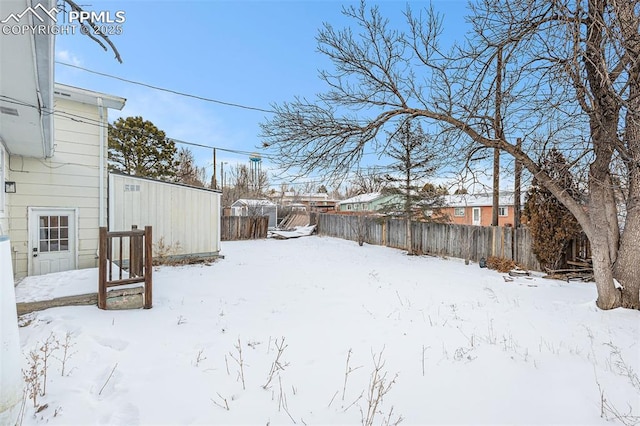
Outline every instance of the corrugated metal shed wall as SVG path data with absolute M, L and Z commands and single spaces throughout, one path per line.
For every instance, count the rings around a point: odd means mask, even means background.
M 220 192 L 213 191 L 141 178 L 109 173 L 109 231 L 129 230 L 133 224 L 141 228 L 150 224 L 153 228 L 154 246 L 163 236 L 165 245 L 180 246 L 180 250 L 170 254 L 185 255 L 208 255 L 217 254 L 220 250 Z

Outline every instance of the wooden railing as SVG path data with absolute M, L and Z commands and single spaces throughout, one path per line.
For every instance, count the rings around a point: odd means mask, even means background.
M 124 231 L 108 232 L 106 227 L 99 227 L 99 274 L 98 307 L 102 309 L 107 309 L 107 289 L 112 287 L 144 282 L 144 309 L 152 308 L 152 226 L 145 226 L 144 230 L 140 230 L 134 225 L 130 231 Z M 117 267 L 116 278 L 113 273 L 114 263 Z M 125 268 L 129 268 L 124 276 L 123 272 Z M 128 244 L 125 243 L 124 239 L 128 239 Z

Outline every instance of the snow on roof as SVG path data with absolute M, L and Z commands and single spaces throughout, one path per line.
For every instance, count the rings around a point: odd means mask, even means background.
M 232 205 L 232 206 L 243 205 L 251 207 L 268 206 L 275 206 L 277 205 L 268 200 L 262 199 L 237 199 Z
M 473 206 L 477 207 L 484 206 L 493 206 L 493 195 L 490 193 L 482 193 L 480 194 L 465 194 L 449 195 L 445 196 L 445 206 L 452 207 L 462 207 Z M 506 205 L 512 205 L 514 202 L 514 196 L 513 192 L 501 192 L 499 196 L 499 205 L 503 206 Z
M 362 194 L 358 195 L 345 200 L 340 201 L 339 204 L 360 203 L 364 203 L 373 201 L 382 197 L 384 196 L 379 192 L 372 192 L 374 193 L 370 193 Z
M 287 191 L 282 193 L 283 198 L 284 197 L 293 198 L 302 198 L 300 199 L 309 198 L 315 198 L 328 199 L 329 197 L 330 196 L 326 193 L 296 193 L 292 191 Z

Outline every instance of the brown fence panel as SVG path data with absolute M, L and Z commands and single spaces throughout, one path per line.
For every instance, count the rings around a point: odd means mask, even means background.
M 269 216 L 223 216 L 221 219 L 221 240 L 224 241 L 244 240 L 255 239 L 263 239 L 267 237 Z
M 519 228 L 515 230 L 514 243 L 515 259 L 517 263 L 528 269 L 540 271 L 541 269 L 540 265 L 532 249 L 532 239 L 530 231 L 526 228 Z
M 477 262 L 482 258 L 493 256 L 516 260 L 519 265 L 531 270 L 540 270 L 540 267 L 531 249 L 531 238 L 529 230 L 525 228 L 497 227 L 486 227 L 438 223 L 412 222 L 412 243 L 414 252 L 467 259 Z M 370 244 L 379 245 L 402 249 L 406 248 L 406 222 L 400 219 L 384 219 L 366 216 L 328 214 L 318 214 L 318 234 L 357 241 L 359 233 L 364 235 L 364 241 Z

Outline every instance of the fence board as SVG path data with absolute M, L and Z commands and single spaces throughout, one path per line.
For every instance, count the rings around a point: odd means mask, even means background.
M 518 264 L 530 270 L 541 270 L 537 260 L 531 249 L 531 238 L 529 230 L 525 228 L 514 229 L 509 227 L 486 227 L 436 223 L 412 222 L 412 245 L 415 252 L 467 259 L 477 262 L 484 257 L 496 256 L 509 259 L 515 259 Z M 403 219 L 384 219 L 368 216 L 325 214 L 318 214 L 317 229 L 319 235 L 330 236 L 354 241 L 358 241 L 358 236 L 362 235 L 364 241 L 370 244 L 402 249 L 406 247 L 406 225 Z
M 224 241 L 244 240 L 253 239 L 263 239 L 267 237 L 269 218 L 268 216 L 223 216 L 221 219 L 221 240 Z

